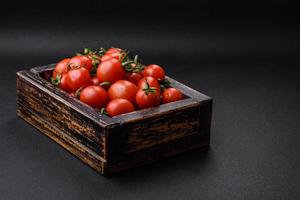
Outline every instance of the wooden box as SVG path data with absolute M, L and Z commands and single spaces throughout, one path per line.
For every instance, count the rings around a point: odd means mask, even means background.
M 210 140 L 210 131 L 212 108 L 212 99 L 168 77 L 167 78 L 171 83 L 172 86 L 180 90 L 187 98 L 179 101 L 161 105 L 157 107 L 136 111 L 111 118 L 100 114 L 100 112 L 85 104 L 61 90 L 53 86 L 49 81 L 54 65 L 37 67 L 27 71 L 21 71 L 17 73 L 17 114 L 26 121 L 32 125 L 97 171 L 104 175 L 109 175 L 130 168 L 156 161 L 162 158 L 175 155 L 192 149 L 208 147 Z

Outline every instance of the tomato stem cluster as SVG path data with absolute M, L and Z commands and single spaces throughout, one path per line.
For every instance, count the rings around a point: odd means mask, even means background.
M 130 53 L 129 51 L 125 49 L 126 50 L 122 50 L 119 55 L 119 61 L 121 62 L 122 66 L 126 72 L 134 73 L 138 73 L 142 71 L 145 67 L 142 63 L 138 61 L 138 55 L 135 55 L 134 59 L 130 59 L 129 54 Z M 93 69 L 92 67 L 91 74 L 94 75 L 95 75 L 97 68 L 100 63 L 100 57 L 102 57 L 107 51 L 106 49 L 101 47 L 98 51 L 94 51 L 90 48 L 85 48 L 82 54 L 80 53 L 75 54 L 80 56 L 83 55 L 84 55 L 92 59 Z M 118 51 L 117 48 L 111 47 L 114 49 L 116 49 L 116 51 Z
M 102 48 L 101 47 L 99 51 L 94 51 L 90 48 L 84 48 L 83 54 L 77 53 L 76 55 L 82 56 L 82 55 L 86 56 L 92 60 L 92 68 L 90 72 L 93 75 L 95 75 L 97 70 L 97 68 L 100 63 L 100 57 L 104 55 L 106 51 L 106 49 Z
M 75 54 L 79 56 L 86 55 L 97 55 L 101 56 L 105 54 L 107 50 L 101 47 L 98 51 L 94 51 L 90 48 L 84 48 L 83 53 L 77 53 Z

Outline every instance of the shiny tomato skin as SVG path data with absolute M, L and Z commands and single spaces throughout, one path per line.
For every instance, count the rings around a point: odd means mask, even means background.
M 148 94 L 144 91 L 141 89 L 139 89 L 136 95 L 136 103 L 140 109 L 152 107 L 158 106 L 160 103 L 160 94 L 157 89 L 155 92 L 149 92 Z
M 99 85 L 100 83 L 97 77 L 92 77 L 91 80 L 93 85 Z
M 181 100 L 184 98 L 183 94 L 178 90 L 174 88 L 166 88 L 163 93 L 162 96 L 162 101 L 163 103 L 167 103 L 176 101 Z
M 114 58 L 119 60 L 120 55 L 122 51 L 121 49 L 117 48 L 112 48 L 108 49 L 106 53 L 100 58 L 101 62 L 105 62 L 104 61 L 109 59 Z
M 118 53 L 115 53 L 111 54 L 107 54 L 103 55 L 100 59 L 101 62 L 105 62 L 103 61 L 108 60 L 114 58 L 119 60 L 120 54 Z
M 85 87 L 92 84 L 89 71 L 85 68 L 81 67 L 82 68 L 78 68 L 70 70 L 67 74 L 68 75 L 67 84 L 67 85 L 71 92 L 73 91 L 74 92 L 80 88 L 81 87 Z
M 109 54 L 104 54 L 111 57 L 112 58 L 114 58 L 119 59 L 120 55 L 120 53 L 113 53 Z
M 126 113 L 131 112 L 135 110 L 133 104 L 129 101 L 125 99 L 117 98 L 119 99 L 114 99 L 109 102 L 106 108 L 106 110 L 109 116 L 113 117 L 114 116 Z
M 136 85 L 138 85 L 139 81 L 142 79 L 142 75 L 140 73 L 136 73 L 134 72 L 132 73 L 127 73 L 126 76 L 126 80 L 127 80 L 135 84 Z
M 113 83 L 119 80 L 125 79 L 126 74 L 125 71 L 122 66 L 120 61 L 117 59 L 111 58 L 113 59 L 105 60 L 105 61 L 100 63 L 97 70 L 97 75 L 99 82 L 108 82 Z
M 107 92 L 102 87 L 94 85 L 90 85 L 92 86 L 85 87 L 80 93 L 80 101 L 81 101 L 95 108 L 102 108 L 106 106 L 109 100 Z
M 69 79 L 69 78 L 68 74 L 63 74 L 65 75 L 62 75 L 59 86 L 60 88 L 61 89 L 67 92 L 70 92 L 70 89 L 68 85 Z
M 105 55 L 107 54 L 103 55 L 100 59 L 101 62 L 105 62 L 103 61 L 108 60 L 112 58 L 110 55 Z
M 108 92 L 110 99 L 115 99 L 119 98 L 126 99 L 132 103 L 135 104 L 135 97 L 137 90 L 137 88 L 135 84 L 126 80 L 119 80 L 110 86 Z
M 137 85 L 139 89 L 144 89 L 146 86 L 146 82 L 148 82 L 149 86 L 152 87 L 157 88 L 158 90 L 160 89 L 160 85 L 157 79 L 153 77 L 147 76 L 149 77 L 145 77 L 141 79 L 138 83 L 138 85 Z
M 59 75 L 62 75 L 67 73 L 68 69 L 68 67 L 70 60 L 69 58 L 66 58 L 62 60 L 58 63 L 57 63 L 53 72 L 53 78 L 56 78 L 58 74 Z
M 163 80 L 165 77 L 165 73 L 164 69 L 160 66 L 155 64 L 150 64 L 152 65 L 149 65 L 144 69 L 142 73 L 144 77 L 150 76 L 155 78 L 158 79 Z
M 109 54 L 120 53 L 122 52 L 122 49 L 118 48 L 111 47 L 113 48 L 108 49 L 105 54 Z
M 92 68 L 93 64 L 92 59 L 91 59 L 86 56 L 75 56 L 71 58 L 70 62 L 70 66 L 74 68 L 79 67 L 83 67 L 90 71 Z

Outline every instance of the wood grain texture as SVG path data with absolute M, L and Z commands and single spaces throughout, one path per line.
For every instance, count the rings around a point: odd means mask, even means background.
M 109 175 L 123 170 L 152 162 L 187 151 L 191 149 L 208 147 L 210 140 L 210 131 L 212 107 L 212 99 L 168 77 L 167 78 L 171 83 L 172 86 L 178 88 L 186 97 L 186 99 L 158 106 L 158 107 L 139 110 L 111 118 L 103 115 L 97 110 L 81 102 L 60 89 L 55 87 L 49 82 L 54 65 L 50 65 L 34 68 L 29 71 L 22 71 L 17 73 L 17 114 L 52 139 L 100 173 L 104 175 Z
M 190 99 L 185 99 L 187 100 L 181 102 L 185 102 L 188 104 L 174 108 L 167 112 L 162 112 L 158 115 L 142 118 L 138 120 L 133 121 L 129 121 L 123 124 L 123 131 L 126 135 L 128 139 L 125 149 L 126 149 L 126 152 L 137 151 L 156 145 L 180 138 L 190 134 L 196 134 L 199 130 L 199 120 L 200 116 L 198 111 L 200 104 Z M 179 104 L 170 104 L 169 106 L 175 106 Z
M 161 160 L 165 158 L 174 156 L 179 154 L 184 153 L 194 149 L 200 149 L 204 150 L 208 149 L 209 145 L 209 141 L 203 135 L 199 134 L 191 134 L 184 137 L 173 140 L 146 148 L 141 150 L 128 153 L 123 153 L 121 157 L 117 160 L 112 161 L 107 163 L 107 173 L 108 175 L 117 173 L 121 171 L 125 170 L 139 166 L 144 165 Z
M 23 105 L 17 104 L 17 114 L 27 122 L 32 125 L 53 140 L 70 152 L 79 158 L 84 162 L 93 168 L 100 173 L 104 173 L 105 164 L 105 160 L 103 159 L 80 142 L 74 139 L 67 134 L 57 128 L 47 121 L 40 117 L 39 113 L 35 113 L 29 108 L 24 107 Z
M 34 84 L 30 79 L 24 76 L 19 75 L 17 81 L 17 102 L 21 107 L 25 107 L 32 110 L 34 112 L 39 114 L 40 118 L 50 122 L 54 126 L 63 131 L 71 137 L 78 141 L 80 141 L 89 148 L 96 152 L 100 155 L 103 156 L 104 143 L 100 139 L 99 135 L 103 134 L 103 129 L 80 113 L 76 112 L 69 107 L 65 105 L 64 101 L 60 101 L 49 93 L 38 88 Z

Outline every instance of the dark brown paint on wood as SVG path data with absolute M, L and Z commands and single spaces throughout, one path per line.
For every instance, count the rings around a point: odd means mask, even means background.
M 187 98 L 183 100 L 161 105 L 157 107 L 136 111 L 111 118 L 100 114 L 98 110 L 94 109 L 75 98 L 55 87 L 49 81 L 54 66 L 53 64 L 34 68 L 28 71 L 22 71 L 17 73 L 17 114 L 26 121 L 31 124 L 84 162 L 89 165 L 97 171 L 105 175 L 111 174 L 134 167 L 156 161 L 165 157 L 172 156 L 192 149 L 206 147 L 209 145 L 212 107 L 212 99 L 168 77 L 167 78 L 173 87 L 178 88 Z

